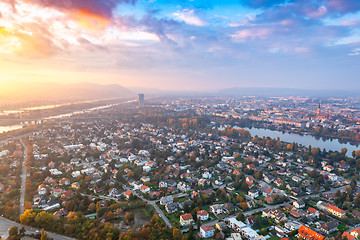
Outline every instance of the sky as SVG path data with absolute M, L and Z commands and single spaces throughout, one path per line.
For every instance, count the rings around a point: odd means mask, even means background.
M 219 89 L 237 87 L 271 87 L 313 89 L 360 89 L 360 0 L 176 0 L 172 1 L 164 0 L 0 0 L 0 82 L 59 82 L 63 83 L 86 82 L 93 82 L 101 84 L 111 84 L 116 83 L 126 87 L 155 88 L 169 90 L 213 91 Z

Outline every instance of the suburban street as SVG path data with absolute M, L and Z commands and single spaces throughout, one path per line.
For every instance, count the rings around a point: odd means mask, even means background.
M 21 181 L 20 198 L 20 214 L 21 216 L 24 212 L 25 196 L 25 191 L 26 173 L 26 167 L 25 165 L 27 157 L 27 152 L 28 150 L 26 144 L 24 143 L 22 138 L 20 138 L 20 142 L 24 149 L 24 157 L 22 165 L 21 176 Z
M 38 229 L 26 226 L 13 221 L 7 219 L 2 217 L 0 217 L 0 236 L 6 239 L 8 236 L 8 231 L 12 226 L 16 226 L 20 228 L 19 229 L 22 227 L 24 227 L 26 231 L 26 234 L 36 233 L 36 230 L 41 231 L 41 229 Z M 47 232 L 48 236 L 54 239 L 55 240 L 74 240 L 74 238 L 71 238 L 56 234 L 55 233 Z
M 157 206 L 156 201 L 150 201 L 146 199 L 141 195 L 137 193 L 137 192 L 132 189 L 126 187 L 125 190 L 129 190 L 132 191 L 133 194 L 141 199 L 141 200 L 146 201 L 146 202 L 154 207 L 158 214 L 164 221 L 169 228 L 172 228 L 173 226 L 169 220 L 160 208 Z

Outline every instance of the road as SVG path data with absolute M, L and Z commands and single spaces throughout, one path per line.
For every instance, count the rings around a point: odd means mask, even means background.
M 21 181 L 20 198 L 20 216 L 24 213 L 25 195 L 25 191 L 26 173 L 26 167 L 25 165 L 27 157 L 27 153 L 28 149 L 27 150 L 27 145 L 24 143 L 22 138 L 20 138 L 20 142 L 24 149 L 24 157 L 22 165 L 21 177 Z
M 22 227 L 24 227 L 26 231 L 26 234 L 36 233 L 35 230 L 41 231 L 41 229 L 38 229 L 26 226 L 13 221 L 7 219 L 2 217 L 0 217 L 0 236 L 6 239 L 8 236 L 8 231 L 12 226 L 16 226 L 20 228 L 19 229 Z M 75 239 L 49 232 L 47 232 L 48 236 L 54 239 L 55 240 L 75 240 Z
M 150 201 L 145 198 L 141 195 L 139 194 L 135 191 L 134 190 L 127 187 L 123 188 L 126 190 L 130 190 L 133 194 L 142 200 L 146 202 L 154 207 L 158 214 L 164 221 L 169 228 L 172 228 L 173 226 L 172 224 L 167 217 L 159 207 L 157 206 L 156 201 Z

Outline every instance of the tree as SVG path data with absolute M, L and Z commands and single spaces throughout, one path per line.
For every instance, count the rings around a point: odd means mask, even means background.
M 180 240 L 181 238 L 181 231 L 177 228 L 173 228 L 173 239 L 176 240 Z
M 194 240 L 195 238 L 195 236 L 193 235 L 195 235 L 193 223 L 191 222 L 189 227 L 189 231 L 188 240 Z
M 355 179 L 353 179 L 350 184 L 351 188 L 354 189 L 356 188 L 357 184 Z
M 127 225 L 131 224 L 134 220 L 134 213 L 132 212 L 127 212 L 125 215 L 124 220 Z
M 30 209 L 32 206 L 31 202 L 26 201 L 25 205 L 24 206 L 25 209 Z
M 34 222 L 35 221 L 36 213 L 31 209 L 27 209 L 20 217 L 20 223 L 27 225 L 28 225 Z
M 25 236 L 26 231 L 24 227 L 22 227 L 19 232 L 20 237 L 21 236 Z
M 10 236 L 16 237 L 18 234 L 18 227 L 16 226 L 14 226 L 10 228 L 8 232 L 9 233 L 9 237 Z
M 47 234 L 43 228 L 41 232 L 41 236 L 40 240 L 48 240 L 49 239 L 47 235 Z
M 196 222 L 196 223 L 198 230 L 201 226 L 201 220 L 198 218 Z
M 248 209 L 248 206 L 246 202 L 242 202 L 241 204 L 240 202 L 240 208 L 245 211 L 246 210 Z
M 344 157 L 345 156 L 347 152 L 347 148 L 343 148 L 341 149 L 341 153 Z
M 243 213 L 241 212 L 237 215 L 236 220 L 244 222 L 245 221 L 245 217 Z
M 90 203 L 89 208 L 90 212 L 95 212 L 96 208 L 96 207 L 95 203 Z

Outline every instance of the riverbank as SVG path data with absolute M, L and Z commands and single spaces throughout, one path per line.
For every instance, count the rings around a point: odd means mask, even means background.
M 346 148 L 348 150 L 347 153 L 348 156 L 351 156 L 353 151 L 360 150 L 360 147 L 352 145 L 348 143 L 342 143 L 338 141 L 340 140 L 334 139 L 317 139 L 313 136 L 309 135 L 301 135 L 293 133 L 289 133 L 278 131 L 268 129 L 256 128 L 243 128 L 248 131 L 249 131 L 252 137 L 256 136 L 261 137 L 268 137 L 276 139 L 278 138 L 282 141 L 290 143 L 294 142 L 302 145 L 307 146 L 311 145 L 313 147 L 320 148 L 321 150 L 325 148 L 328 151 L 336 151 L 340 152 L 342 148 Z

